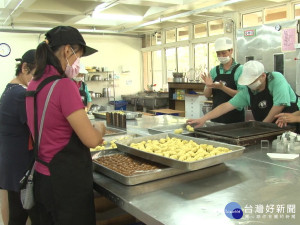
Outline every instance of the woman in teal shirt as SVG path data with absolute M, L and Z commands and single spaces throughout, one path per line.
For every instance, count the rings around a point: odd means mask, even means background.
M 90 110 L 92 103 L 91 95 L 90 94 L 88 90 L 87 85 L 84 81 L 84 76 L 89 73 L 88 72 L 85 68 L 85 67 L 81 62 L 80 64 L 80 68 L 79 73 L 74 79 L 79 89 L 80 95 L 82 99 L 83 103 L 85 107 L 86 112 L 88 112 Z
M 289 112 L 291 113 L 299 110 L 300 104 L 297 96 L 282 74 L 278 72 L 265 73 L 263 64 L 257 61 L 249 61 L 243 65 L 243 72 L 238 81 L 239 85 L 246 85 L 249 87 L 240 91 L 231 99 L 227 102 L 220 105 L 210 112 L 201 118 L 197 119 L 191 119 L 187 121 L 190 124 L 195 124 L 195 128 L 202 126 L 208 120 L 216 118 L 234 109 L 242 110 L 245 106 L 250 106 L 255 120 L 266 122 L 274 122 L 276 115 L 282 112 Z

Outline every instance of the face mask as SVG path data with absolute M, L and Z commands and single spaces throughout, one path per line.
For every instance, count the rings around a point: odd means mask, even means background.
M 258 89 L 258 87 L 262 84 L 260 80 L 257 80 L 257 81 L 247 86 L 250 88 L 250 89 L 254 91 Z
M 73 79 L 78 82 L 85 80 L 82 78 L 84 77 L 74 77 Z
M 230 61 L 230 57 L 228 56 L 226 57 L 218 57 L 218 61 L 219 60 L 221 64 L 225 64 L 229 62 Z
M 66 68 L 65 73 L 67 76 L 67 77 L 72 79 L 73 78 L 79 73 L 80 67 L 80 60 L 76 55 L 73 49 L 71 48 L 77 59 L 75 61 L 72 65 L 71 67 L 67 58 L 66 59 L 68 63 Z

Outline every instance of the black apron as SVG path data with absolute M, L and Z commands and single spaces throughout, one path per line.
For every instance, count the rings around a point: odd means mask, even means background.
M 223 123 L 229 124 L 228 123 L 242 122 L 245 121 L 245 117 L 244 108 L 241 112 L 235 109 L 217 118 L 211 120 L 214 122 Z M 234 75 L 236 70 L 240 65 L 241 64 L 237 64 L 233 69 L 231 73 L 232 74 L 220 74 L 219 66 L 216 67 L 217 76 L 214 80 L 214 82 L 218 81 L 223 81 L 227 87 L 232 89 L 237 90 L 237 87 L 234 80 Z M 222 104 L 229 101 L 232 97 L 224 92 L 218 89 L 214 89 L 212 90 L 213 98 L 213 105 L 212 107 L 213 109 Z
M 246 88 L 248 88 L 248 92 L 250 96 L 250 104 L 253 116 L 256 121 L 262 121 L 266 118 L 269 113 L 269 112 L 273 106 L 273 97 L 270 93 L 268 87 L 268 79 L 269 73 L 267 73 L 266 80 L 266 85 L 264 90 L 254 95 L 249 87 Z M 297 98 L 296 103 L 290 103 L 290 106 L 285 107 L 282 112 L 292 113 L 299 110 L 299 109 L 297 105 L 298 99 L 297 94 L 296 96 Z
M 81 82 L 79 90 L 81 98 L 83 102 L 84 106 L 87 106 L 87 93 L 85 91 L 86 84 L 83 82 Z
M 81 142 L 77 135 L 73 132 L 69 142 L 65 147 L 54 156 L 50 163 L 47 163 L 39 159 L 36 153 L 36 161 L 40 162 L 48 167 L 51 173 L 50 178 L 52 186 L 56 218 L 55 219 L 59 225 L 95 225 L 96 223 L 93 189 L 92 161 L 89 149 Z M 27 96 L 34 96 L 35 118 L 35 140 L 38 140 L 37 117 L 37 113 L 36 97 L 38 92 L 47 84 L 62 77 L 59 76 L 53 76 L 44 80 L 39 86 L 36 91 L 28 91 Z

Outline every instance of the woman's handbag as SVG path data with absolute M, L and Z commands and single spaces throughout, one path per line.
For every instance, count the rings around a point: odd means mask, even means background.
M 34 163 L 30 171 L 29 169 L 27 172 L 20 182 L 23 187 L 21 190 L 20 197 L 21 195 L 21 202 L 23 206 L 23 208 L 27 210 L 31 209 L 34 205 L 35 204 L 34 199 L 34 193 L 33 188 L 34 190 L 33 176 L 35 168 L 35 163 Z
M 34 181 L 33 177 L 35 169 L 35 161 L 34 161 L 31 166 L 23 177 L 20 182 L 21 186 L 21 190 L 20 195 L 22 204 L 24 209 L 28 210 L 32 208 L 35 204 L 34 197 Z M 46 111 L 50 98 L 51 95 L 56 84 L 59 80 L 55 80 L 50 89 L 47 96 L 44 107 L 39 130 L 38 134 L 38 138 L 35 139 L 38 141 L 35 141 L 34 146 L 35 160 L 37 160 L 40 141 L 41 139 L 44 121 Z M 37 118 L 35 118 L 35 122 L 37 125 Z M 35 133 L 37 134 L 37 129 L 35 129 Z

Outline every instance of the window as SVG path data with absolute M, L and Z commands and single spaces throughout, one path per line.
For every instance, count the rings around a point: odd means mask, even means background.
M 163 88 L 163 84 L 162 67 L 162 59 L 161 55 L 162 51 L 160 50 L 156 51 L 154 51 L 152 52 L 153 68 L 153 82 L 148 84 L 156 84 L 155 90 L 161 90 L 159 89 Z
M 215 49 L 214 44 L 215 43 L 209 43 L 209 66 L 208 70 L 210 71 L 213 67 L 217 66 L 219 63 Z
M 166 59 L 167 75 L 167 80 L 168 82 L 172 82 L 173 80 L 173 72 L 176 72 L 177 70 L 176 53 L 176 48 L 168 48 L 170 49 L 166 49 Z
M 205 42 L 205 44 L 199 44 L 195 45 L 194 49 L 195 55 L 195 71 L 193 79 L 191 76 L 189 79 L 194 80 L 201 80 L 201 79 L 200 75 L 204 73 L 208 74 L 208 46 Z
M 161 40 L 161 32 L 156 32 L 152 34 L 152 45 L 160 45 L 162 43 Z
M 286 20 L 287 18 L 287 7 L 286 5 L 284 6 L 273 8 L 265 9 L 265 23 L 279 21 Z
M 280 54 L 274 54 L 274 71 L 276 71 L 282 73 L 284 76 L 284 54 L 282 53 L 278 53 Z
M 185 27 L 178 28 L 177 31 L 177 41 L 179 41 L 188 40 L 189 38 L 189 26 L 185 26 Z
M 151 52 L 144 52 L 143 55 L 143 65 L 144 81 L 144 90 L 147 90 L 148 88 L 147 86 L 148 84 L 152 84 L 152 65 Z
M 176 42 L 176 29 L 172 29 L 174 30 L 170 30 L 166 31 L 166 43 L 169 43 Z
M 253 12 L 255 13 L 243 14 L 242 17 L 242 21 L 244 29 L 246 27 L 248 27 L 257 26 L 262 24 L 262 12 Z
M 209 36 L 217 35 L 222 34 L 224 34 L 223 21 L 222 19 L 218 19 L 220 20 L 215 20 L 208 22 L 209 34 Z
M 177 56 L 178 68 L 178 72 L 187 72 L 189 69 L 189 47 L 187 46 L 185 47 L 178 47 L 177 50 Z
M 207 36 L 207 24 L 205 23 L 200 23 L 202 24 L 198 24 L 194 25 L 194 38 L 208 37 Z
M 295 14 L 295 19 L 299 19 L 300 17 L 300 4 L 295 4 L 294 8 Z

